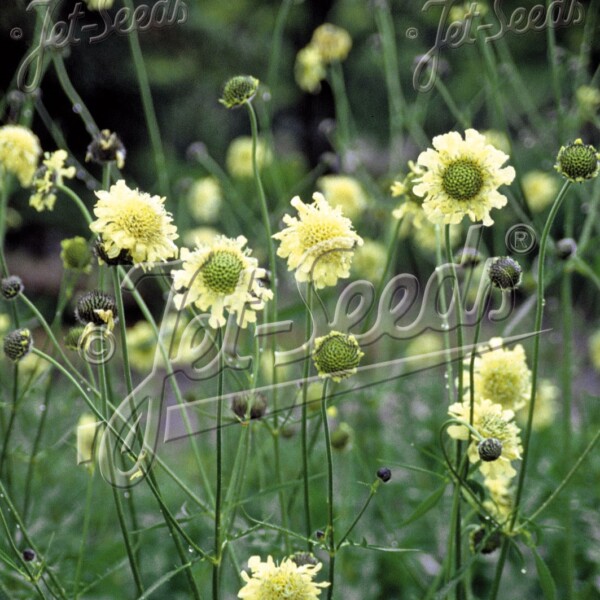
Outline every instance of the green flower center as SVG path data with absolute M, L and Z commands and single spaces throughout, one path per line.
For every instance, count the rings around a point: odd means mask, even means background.
M 239 106 L 252 99 L 256 93 L 258 88 L 259 82 L 256 78 L 249 76 L 235 76 L 228 81 L 225 85 L 220 102 L 228 108 Z
M 479 193 L 483 186 L 483 174 L 481 168 L 475 163 L 469 160 L 457 160 L 449 165 L 444 172 L 442 180 L 442 186 L 447 195 L 453 199 L 463 201 L 472 199 Z
M 577 181 L 593 178 L 597 174 L 598 166 L 598 159 L 596 151 L 593 146 L 575 142 L 562 150 L 559 154 L 558 161 L 561 173 L 570 179 Z
M 226 295 L 232 294 L 235 290 L 239 281 L 243 268 L 242 262 L 236 254 L 225 251 L 219 251 L 211 254 L 204 266 L 202 271 L 203 275 L 203 281 L 210 290 L 216 293 Z
M 362 354 L 359 346 L 357 342 L 344 334 L 334 332 L 330 334 L 315 348 L 314 357 L 315 366 L 320 374 L 340 374 L 355 369 L 359 364 Z

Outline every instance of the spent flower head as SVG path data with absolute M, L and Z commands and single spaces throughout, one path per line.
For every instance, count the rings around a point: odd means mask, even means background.
M 251 572 L 250 576 L 245 570 L 241 574 L 245 584 L 240 590 L 237 597 L 246 600 L 315 600 L 320 596 L 322 589 L 331 585 L 326 582 L 314 582 L 313 580 L 322 567 L 321 563 L 313 564 L 308 563 L 299 565 L 291 558 L 285 558 L 277 565 L 270 555 L 264 563 L 259 556 L 252 556 L 248 561 L 248 566 Z
M 315 192 L 313 196 L 314 203 L 310 205 L 306 204 L 297 196 L 292 199 L 291 203 L 298 213 L 298 218 L 286 214 L 283 219 L 287 227 L 272 237 L 281 242 L 277 252 L 278 256 L 287 258 L 288 270 L 295 270 L 295 277 L 298 282 L 312 281 L 317 289 L 336 284 L 338 279 L 349 277 L 354 247 L 363 245 L 363 240 L 353 229 L 350 219 L 343 216 L 339 208 L 332 208 L 321 193 Z
M 518 262 L 509 257 L 497 257 L 489 265 L 488 273 L 490 281 L 493 286 L 502 290 L 513 290 L 519 287 L 522 277 L 522 270 Z
M 29 187 L 36 171 L 41 150 L 39 139 L 28 128 L 18 125 L 5 125 L 0 128 L 0 166 L 17 177 L 22 187 Z
M 32 185 L 35 191 L 30 197 L 29 204 L 39 212 L 46 210 L 53 210 L 56 199 L 57 186 L 62 184 L 64 179 L 72 179 L 76 173 L 75 166 L 65 167 L 65 162 L 68 156 L 65 150 L 58 150 L 52 153 L 45 152 L 42 166 L 36 171 Z
M 20 277 L 13 275 L 7 277 L 2 279 L 0 283 L 0 291 L 2 296 L 7 300 L 13 300 L 23 292 L 24 288 L 23 282 Z
M 126 153 L 125 147 L 117 134 L 107 129 L 103 129 L 94 135 L 87 149 L 86 157 L 86 161 L 92 161 L 98 164 L 104 165 L 114 162 L 118 169 L 123 169 L 125 163 Z
M 81 296 L 77 302 L 75 310 L 75 319 L 84 325 L 91 323 L 98 326 L 102 326 L 115 321 L 118 315 L 116 304 L 114 297 L 100 290 L 93 290 Z
M 130 189 L 123 180 L 119 180 L 107 191 L 96 191 L 98 200 L 93 210 L 97 218 L 90 226 L 91 231 L 100 235 L 104 254 L 111 259 L 119 258 L 124 252 L 128 254 L 134 264 L 142 265 L 142 269 L 177 256 L 177 248 L 173 241 L 178 237 L 176 228 L 172 223 L 172 215 L 165 211 L 164 204 L 165 198 Z
M 561 147 L 556 160 L 555 169 L 564 177 L 570 181 L 580 183 L 595 178 L 600 171 L 600 154 L 593 145 L 585 145 L 581 139 L 577 139 L 572 143 Z
M 174 299 L 176 307 L 180 310 L 192 304 L 202 311 L 211 310 L 209 323 L 212 328 L 222 327 L 226 322 L 225 311 L 235 315 L 238 325 L 243 328 L 256 321 L 256 313 L 264 308 L 266 302 L 272 298 L 272 292 L 263 286 L 260 280 L 266 275 L 266 271 L 258 266 L 258 261 L 250 255 L 251 251 L 244 248 L 248 240 L 242 236 L 232 239 L 219 235 L 212 242 L 199 245 L 193 252 L 184 247 L 181 252 L 182 269 L 173 271 L 173 285 L 177 293 Z
M 33 340 L 30 329 L 22 328 L 13 331 L 6 335 L 4 339 L 3 347 L 6 357 L 16 363 L 25 357 L 30 351 L 33 345 Z
M 337 331 L 331 331 L 328 335 L 320 337 L 315 340 L 312 355 L 315 366 L 319 375 L 324 378 L 329 377 L 338 382 L 356 373 L 360 361 L 364 354 L 361 350 L 356 338 L 352 335 L 345 334 Z
M 226 82 L 223 89 L 222 96 L 219 102 L 227 108 L 237 108 L 252 100 L 258 90 L 259 80 L 249 75 L 239 75 L 231 78 Z
M 417 196 L 423 197 L 423 209 L 428 219 L 437 224 L 459 224 L 466 215 L 474 222 L 481 221 L 486 227 L 494 224 L 489 212 L 494 208 L 501 208 L 506 205 L 508 199 L 497 191 L 498 186 L 512 183 L 516 171 L 511 167 L 501 167 L 510 157 L 487 143 L 485 137 L 473 129 L 466 129 L 464 140 L 457 131 L 433 137 L 433 147 L 421 153 L 418 158 L 417 166 L 425 171 L 416 181 L 413 191 Z

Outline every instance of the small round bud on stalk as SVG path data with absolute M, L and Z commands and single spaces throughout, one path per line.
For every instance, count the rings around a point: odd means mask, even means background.
M 14 275 L 2 279 L 0 286 L 2 296 L 7 300 L 14 300 L 17 296 L 23 292 L 24 288 L 22 281 L 19 277 Z
M 576 254 L 577 249 L 577 245 L 574 239 L 570 238 L 565 238 L 560 240 L 556 244 L 556 252 L 559 259 L 563 260 L 567 260 Z
M 562 147 L 557 156 L 555 168 L 561 175 L 570 181 L 580 183 L 595 178 L 598 174 L 600 170 L 600 155 L 594 146 L 584 144 L 581 138 L 572 143 Z
M 115 300 L 113 297 L 99 290 L 94 290 L 85 294 L 78 300 L 75 312 L 76 319 L 81 323 L 85 324 L 92 323 L 99 326 L 107 324 L 107 320 L 104 316 L 108 311 L 112 312 L 113 319 L 117 319 L 117 310 Z
M 503 290 L 513 290 L 520 286 L 522 275 L 522 270 L 518 262 L 509 257 L 501 257 L 494 260 L 490 266 L 488 274 L 492 285 Z
M 503 447 L 502 442 L 496 438 L 487 438 L 480 442 L 477 447 L 479 455 L 482 461 L 487 462 L 492 462 L 496 460 L 501 456 Z
M 5 355 L 11 360 L 16 363 L 27 355 L 31 350 L 33 343 L 33 339 L 30 330 L 24 328 L 15 330 L 5 336 L 3 346 Z
M 249 75 L 240 75 L 231 78 L 226 83 L 223 89 L 222 96 L 219 102 L 229 109 L 236 108 L 252 100 L 258 90 L 259 80 Z
M 66 348 L 70 350 L 77 351 L 79 350 L 80 341 L 85 330 L 84 326 L 77 326 L 69 329 L 67 333 L 64 338 L 64 343 Z
M 80 236 L 77 236 L 73 238 L 62 240 L 61 245 L 62 250 L 60 254 L 65 269 L 87 273 L 91 270 L 92 253 L 86 239 Z
M 36 559 L 36 555 L 35 551 L 29 548 L 27 548 L 22 551 L 22 556 L 24 561 L 29 562 L 30 562 Z
M 322 539 L 325 537 L 325 533 L 324 531 L 319 529 L 319 530 L 316 531 L 315 535 L 317 539 Z
M 386 467 L 381 467 L 377 472 L 377 477 L 384 483 L 386 483 L 391 479 L 392 473 L 390 469 Z
M 331 446 L 336 450 L 340 451 L 348 448 L 351 443 L 354 436 L 354 432 L 350 426 L 346 423 L 341 423 L 331 434 Z
M 235 415 L 241 420 L 254 419 L 259 419 L 265 415 L 267 407 L 267 403 L 264 395 L 250 392 L 235 396 L 232 402 L 231 408 Z
M 88 146 L 86 156 L 86 161 L 91 161 L 103 165 L 108 163 L 115 162 L 118 168 L 123 169 L 126 156 L 126 150 L 122 142 L 116 133 L 106 129 L 99 132 L 93 137 L 92 141 Z
M 469 538 L 471 553 L 481 552 L 483 554 L 490 554 L 500 547 L 502 539 L 501 534 L 497 531 L 491 534 L 482 526 L 471 533 Z M 487 539 L 484 541 L 487 535 Z

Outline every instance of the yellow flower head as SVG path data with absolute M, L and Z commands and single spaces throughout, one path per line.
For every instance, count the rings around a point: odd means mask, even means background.
M 212 222 L 218 218 L 222 202 L 222 195 L 221 188 L 217 180 L 213 177 L 205 177 L 195 181 L 191 186 L 187 198 L 189 210 L 193 218 L 198 221 Z
M 312 93 L 316 93 L 320 91 L 321 87 L 321 82 L 326 78 L 326 71 L 324 62 L 318 49 L 312 45 L 308 45 L 299 51 L 296 57 L 294 72 L 295 79 L 299 87 L 303 90 Z
M 372 282 L 378 282 L 382 275 L 386 263 L 388 251 L 384 245 L 376 241 L 365 239 L 364 244 L 356 249 L 353 261 L 353 271 Z
M 484 484 L 489 493 L 489 499 L 484 501 L 484 506 L 498 523 L 502 524 L 507 522 L 513 510 L 514 504 L 513 495 L 510 489 L 511 478 L 503 477 L 499 477 L 495 479 L 485 479 Z
M 17 176 L 22 187 L 29 187 L 37 167 L 41 149 L 38 138 L 27 128 L 17 125 L 5 125 L 0 128 L 0 166 Z
M 600 372 L 600 330 L 592 335 L 589 340 L 589 351 L 592 364 L 595 369 Z
M 347 31 L 339 27 L 329 23 L 324 23 L 314 31 L 310 45 L 318 50 L 321 56 L 322 60 L 326 63 L 345 60 L 352 46 L 352 39 Z
M 344 215 L 351 219 L 355 219 L 359 217 L 367 205 L 366 197 L 361 185 L 357 180 L 351 177 L 342 175 L 328 175 L 322 177 L 317 180 L 317 185 L 322 191 L 328 203 L 334 207 L 339 207 Z
M 173 241 L 178 237 L 176 228 L 172 223 L 172 216 L 165 211 L 164 204 L 165 199 L 130 189 L 121 179 L 108 190 L 95 192 L 98 199 L 93 211 L 98 219 L 90 225 L 90 229 L 101 236 L 104 253 L 111 259 L 117 258 L 124 252 L 129 254 L 133 263 L 148 266 L 177 256 L 177 248 Z
M 510 410 L 504 410 L 502 406 L 487 399 L 483 399 L 475 401 L 472 426 L 483 439 L 494 438 L 502 443 L 502 454 L 495 460 L 488 462 L 482 461 L 479 468 L 486 479 L 511 478 L 517 474 L 510 462 L 521 459 L 521 449 L 520 430 L 514 422 L 514 412 Z M 447 430 L 448 435 L 453 439 L 464 440 L 471 440 L 468 450 L 469 461 L 473 463 L 480 461 L 478 445 L 481 440 L 477 437 L 466 427 L 462 425 L 451 425 Z M 449 409 L 449 415 L 464 422 L 469 424 L 470 414 L 470 401 L 452 404 Z
M 243 571 L 241 575 L 245 584 L 239 592 L 237 597 L 246 600 L 315 600 L 321 595 L 321 589 L 330 586 L 328 582 L 315 583 L 313 579 L 322 567 L 321 562 L 316 565 L 308 564 L 299 566 L 290 558 L 285 558 L 279 565 L 275 564 L 271 556 L 268 557 L 266 562 L 262 562 L 260 556 L 252 556 L 248 561 L 248 566 L 251 571 L 251 575 Z
M 328 335 L 315 339 L 314 348 L 312 354 L 313 360 L 319 376 L 324 378 L 331 377 L 334 381 L 338 382 L 356 373 L 360 361 L 364 354 L 354 336 L 335 331 L 331 331 Z
M 53 210 L 56 199 L 56 186 L 63 184 L 63 178 L 72 179 L 76 173 L 75 166 L 67 167 L 63 166 L 68 156 L 65 150 L 58 150 L 52 153 L 45 152 L 44 156 L 43 165 L 36 171 L 32 185 L 35 190 L 28 203 L 39 212 L 46 210 Z
M 211 309 L 210 326 L 216 328 L 226 324 L 225 310 L 235 315 L 238 325 L 243 328 L 256 321 L 256 312 L 263 309 L 266 302 L 272 298 L 272 292 L 261 284 L 261 278 L 265 277 L 266 271 L 258 266 L 258 261 L 250 256 L 250 250 L 244 248 L 247 242 L 245 237 L 239 236 L 235 239 L 230 239 L 224 236 L 218 236 L 211 243 L 200 245 L 193 251 L 183 248 L 181 252 L 183 263 L 183 269 L 173 271 L 174 289 L 180 292 L 175 295 L 175 305 L 179 310 L 192 304 L 202 311 Z
M 542 430 L 547 428 L 554 423 L 558 410 L 558 405 L 557 401 L 559 394 L 559 388 L 550 381 L 542 378 L 537 384 L 536 395 L 536 399 L 533 418 L 533 426 L 534 430 Z M 523 425 L 527 424 L 529 402 L 522 409 L 517 412 L 517 420 Z
M 501 208 L 506 205 L 507 199 L 496 190 L 500 185 L 512 183 L 516 173 L 512 167 L 501 168 L 509 156 L 487 143 L 483 135 L 473 129 L 466 129 L 464 141 L 458 132 L 452 132 L 432 138 L 434 149 L 428 149 L 419 155 L 417 165 L 426 171 L 417 181 L 413 189 L 415 194 L 424 198 L 423 209 L 428 219 L 434 223 L 443 224 L 459 224 L 466 215 L 473 221 L 482 221 L 486 227 L 493 224 L 490 214 L 491 208 Z
M 502 348 L 503 342 L 501 338 L 491 338 L 489 343 L 477 348 L 481 355 L 475 358 L 474 369 L 474 378 L 475 398 L 480 399 L 488 399 L 506 409 L 518 410 L 524 406 L 529 400 L 531 389 L 531 372 L 527 366 L 525 351 L 519 343 L 511 350 Z M 468 358 L 465 364 L 469 364 L 471 358 Z
M 227 170 L 233 177 L 244 178 L 253 177 L 252 148 L 252 137 L 242 136 L 233 140 L 228 148 L 225 159 Z M 257 144 L 256 155 L 258 168 L 261 169 L 270 164 L 272 160 L 271 153 L 264 139 L 258 139 Z
M 525 174 L 522 179 L 522 185 L 526 201 L 532 212 L 541 212 L 551 204 L 556 196 L 559 188 L 559 183 L 557 179 L 550 174 L 539 170 L 534 170 Z
M 288 270 L 295 270 L 295 277 L 298 282 L 312 281 L 317 289 L 336 284 L 338 279 L 349 277 L 351 263 L 354 248 L 363 244 L 363 240 L 354 231 L 350 220 L 342 215 L 339 208 L 332 208 L 321 193 L 315 192 L 313 196 L 314 203 L 308 206 L 297 196 L 292 199 L 291 204 L 298 212 L 298 218 L 286 214 L 283 218 L 286 228 L 272 237 L 281 241 L 277 254 L 281 257 L 288 259 Z

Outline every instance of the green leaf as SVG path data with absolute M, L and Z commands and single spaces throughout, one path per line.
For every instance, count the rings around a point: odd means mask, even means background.
M 534 556 L 539 582 L 546 600 L 556 600 L 557 596 L 556 586 L 549 568 L 537 551 L 535 547 L 531 547 L 531 550 Z
M 435 506 L 440 500 L 444 494 L 447 484 L 444 484 L 436 490 L 422 502 L 419 505 L 409 517 L 400 524 L 401 528 L 420 518 Z

